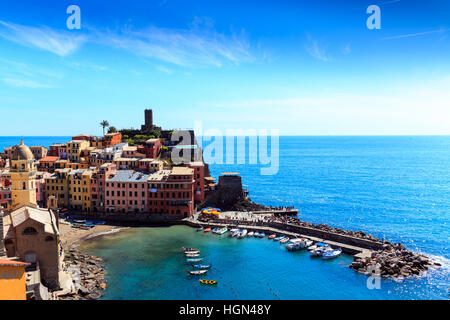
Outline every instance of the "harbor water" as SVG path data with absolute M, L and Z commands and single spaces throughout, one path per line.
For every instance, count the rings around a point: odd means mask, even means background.
M 356 273 L 348 268 L 353 257 L 343 255 L 332 261 L 310 258 L 307 252 L 288 252 L 278 243 L 264 239 L 230 239 L 225 236 L 200 233 L 186 226 L 130 229 L 89 242 L 84 246 L 88 252 L 105 258 L 108 283 L 104 299 L 410 299 L 448 299 L 450 284 L 449 262 L 450 256 L 450 136 L 384 136 L 380 137 L 280 137 L 279 150 L 279 169 L 276 175 L 262 176 L 260 170 L 264 165 L 234 164 L 210 164 L 211 175 L 217 178 L 221 172 L 239 172 L 253 201 L 271 206 L 293 206 L 299 210 L 299 218 L 314 223 L 320 223 L 351 230 L 361 230 L 392 242 L 401 242 L 409 249 L 429 255 L 442 264 L 442 268 L 429 271 L 426 277 L 408 279 L 403 281 L 381 280 L 380 289 L 368 289 L 367 276 Z M 213 268 L 205 278 L 219 280 L 217 287 L 200 285 L 197 277 L 187 275 L 188 266 L 179 251 L 182 246 L 198 247 L 208 263 L 213 263 Z M 70 140 L 63 137 L 24 137 L 26 145 L 47 145 Z M 20 138 L 0 137 L 0 148 L 19 143 Z

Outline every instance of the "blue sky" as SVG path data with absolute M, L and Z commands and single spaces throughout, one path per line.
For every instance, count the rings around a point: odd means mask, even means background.
M 149 1 L 20 1 L 0 0 L 0 107 L 2 123 L 0 135 L 70 135 L 80 133 L 101 134 L 100 121 L 105 119 L 118 128 L 139 127 L 143 120 L 143 109 L 153 107 L 155 122 L 165 128 L 193 128 L 195 120 L 201 120 L 204 129 L 279 129 L 281 134 L 320 135 L 423 134 L 450 134 L 450 1 L 383 0 L 379 1 L 202 1 L 161 0 Z M 368 30 L 366 8 L 373 3 L 381 8 L 381 30 Z M 67 6 L 77 4 L 81 10 L 81 30 L 67 30 Z

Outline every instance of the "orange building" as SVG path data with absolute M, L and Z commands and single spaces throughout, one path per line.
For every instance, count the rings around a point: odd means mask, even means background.
M 0 300 L 26 300 L 26 289 L 25 268 L 31 264 L 22 262 L 5 259 L 0 259 Z
M 107 148 L 113 146 L 117 144 L 120 144 L 122 140 L 121 141 L 122 136 L 120 132 L 115 132 L 117 133 L 109 133 L 105 135 L 104 140 L 104 147 Z
M 55 156 L 47 156 L 39 160 L 38 166 L 38 170 L 41 171 L 49 172 L 53 172 L 56 168 L 55 164 L 58 159 L 59 161 L 59 157 Z

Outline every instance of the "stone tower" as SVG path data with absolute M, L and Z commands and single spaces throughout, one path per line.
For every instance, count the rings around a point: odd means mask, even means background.
M 36 183 L 35 179 L 36 171 L 36 167 L 33 154 L 29 148 L 21 141 L 20 145 L 16 147 L 12 155 L 11 160 L 10 172 L 11 180 L 12 202 L 11 211 L 24 206 L 37 207 L 36 198 Z
M 154 128 L 153 121 L 153 116 L 152 109 L 145 109 L 145 123 L 146 124 L 142 125 L 141 130 L 144 131 L 150 130 Z

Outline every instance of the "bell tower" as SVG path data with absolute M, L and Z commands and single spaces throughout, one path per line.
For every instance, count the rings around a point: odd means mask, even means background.
M 29 148 L 21 141 L 20 145 L 16 147 L 11 158 L 10 172 L 11 180 L 12 202 L 12 211 L 24 206 L 37 207 L 36 198 L 36 167 L 33 154 Z

